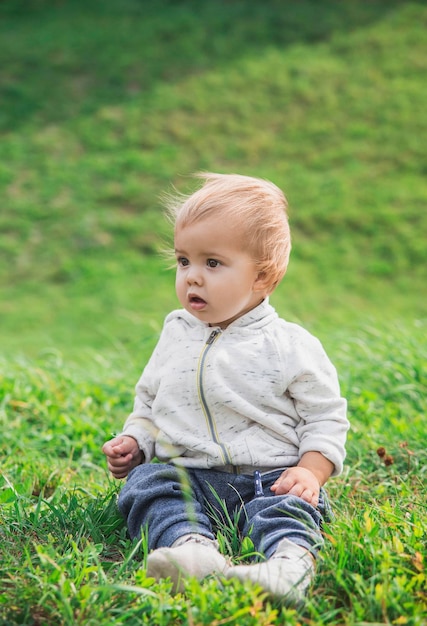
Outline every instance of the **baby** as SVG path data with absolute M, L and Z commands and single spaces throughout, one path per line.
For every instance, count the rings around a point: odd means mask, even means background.
M 171 578 L 175 590 L 183 590 L 185 577 L 203 578 L 214 573 L 259 584 L 271 595 L 294 604 L 302 599 L 314 574 L 314 560 L 322 542 L 321 525 L 329 507 L 323 486 L 329 478 L 342 472 L 347 429 L 346 401 L 341 397 L 336 372 L 318 340 L 301 327 L 280 318 L 267 300 L 286 272 L 291 248 L 286 199 L 280 189 L 268 181 L 240 175 L 202 174 L 203 185 L 191 195 L 172 198 L 169 205 L 175 223 L 176 293 L 183 308 L 167 315 L 160 339 L 136 386 L 136 401 L 121 433 L 102 446 L 114 478 L 128 478 L 117 501 L 133 539 L 146 532 L 148 544 L 147 574 L 157 579 Z M 222 506 L 236 522 L 241 537 L 249 536 L 262 560 L 233 566 L 219 551 L 215 533 Z

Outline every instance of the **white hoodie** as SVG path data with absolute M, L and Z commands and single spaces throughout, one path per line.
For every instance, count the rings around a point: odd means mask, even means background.
M 296 465 L 304 453 L 317 450 L 334 464 L 334 476 L 341 472 L 345 455 L 345 439 L 349 425 L 346 415 L 346 402 L 340 395 L 337 373 L 318 340 L 301 327 L 279 318 L 273 307 L 266 300 L 257 307 L 231 323 L 225 330 L 205 324 L 184 310 L 174 311 L 167 316 L 160 339 L 137 385 L 134 409 L 126 421 L 123 433 L 136 439 L 148 463 L 155 457 L 161 461 L 194 468 L 221 468 L 244 473 L 259 469 L 264 472 Z

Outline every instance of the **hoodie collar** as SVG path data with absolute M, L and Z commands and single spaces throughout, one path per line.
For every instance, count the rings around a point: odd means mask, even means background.
M 250 329 L 260 328 L 269 323 L 272 319 L 277 318 L 277 314 L 274 308 L 269 303 L 268 296 L 255 308 L 233 321 L 223 332 L 233 331 L 235 329 L 252 328 Z M 218 328 L 218 326 L 211 326 L 199 320 L 184 309 L 172 312 L 171 316 L 184 318 L 191 326 L 212 329 Z

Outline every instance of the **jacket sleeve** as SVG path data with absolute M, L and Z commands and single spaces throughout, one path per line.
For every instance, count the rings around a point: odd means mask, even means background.
M 134 403 L 133 410 L 128 417 L 125 423 L 121 434 L 132 436 L 137 442 L 144 455 L 144 462 L 149 463 L 153 458 L 158 430 L 152 420 L 152 405 L 157 393 L 159 382 L 157 374 L 159 370 L 159 362 L 161 351 L 161 337 L 141 375 L 135 389 L 136 393 Z
M 156 438 L 156 429 L 149 416 L 151 413 L 151 406 L 148 397 L 147 400 L 143 400 L 144 393 L 137 393 L 134 403 L 134 407 L 132 413 L 128 416 L 121 434 L 131 436 L 137 441 L 138 445 L 144 456 L 144 462 L 150 462 L 154 456 L 154 450 Z M 141 384 L 143 375 L 138 384 Z
M 288 392 L 292 398 L 299 420 L 296 430 L 299 441 L 299 453 L 300 459 L 306 452 L 315 451 L 319 452 L 334 464 L 333 476 L 342 472 L 345 455 L 345 442 L 349 424 L 346 414 L 347 403 L 345 399 L 341 397 L 337 373 L 320 343 L 316 338 L 308 334 L 302 336 L 302 341 L 296 342 L 292 351 L 293 375 L 288 386 Z

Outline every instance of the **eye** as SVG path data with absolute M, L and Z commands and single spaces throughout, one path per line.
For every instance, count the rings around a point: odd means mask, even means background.
M 220 264 L 220 262 L 219 261 L 215 259 L 209 258 L 206 263 L 209 268 L 215 268 L 219 266 Z
M 183 267 L 187 267 L 189 264 L 189 260 L 185 257 L 180 256 L 180 257 L 177 258 L 177 262 L 178 266 Z

